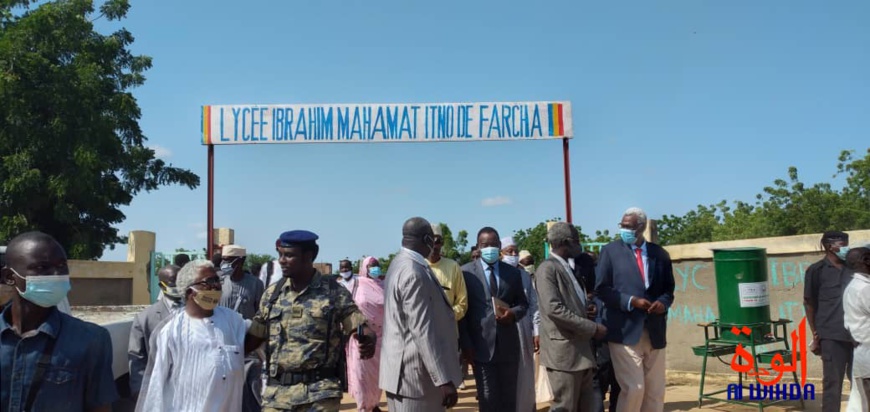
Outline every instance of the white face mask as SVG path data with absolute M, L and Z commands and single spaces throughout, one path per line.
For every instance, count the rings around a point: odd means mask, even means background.
M 344 279 L 348 279 L 352 276 L 352 272 L 348 271 L 346 272 L 340 272 L 340 276 L 344 278 Z
M 519 259 L 518 256 L 513 256 L 507 255 L 502 258 L 502 261 L 514 267 L 517 267 Z

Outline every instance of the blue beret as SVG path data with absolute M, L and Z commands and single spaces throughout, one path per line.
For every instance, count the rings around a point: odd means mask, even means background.
M 304 230 L 294 230 L 282 233 L 279 238 L 277 244 L 278 247 L 291 247 L 298 244 L 305 243 L 314 243 L 319 237 L 315 233 Z

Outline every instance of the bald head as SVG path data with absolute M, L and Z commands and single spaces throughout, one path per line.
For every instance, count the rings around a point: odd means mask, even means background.
M 25 261 L 35 260 L 37 257 L 44 258 L 49 258 L 56 260 L 61 258 L 66 262 L 66 254 L 62 246 L 51 236 L 45 233 L 36 231 L 21 234 L 12 239 L 7 247 L 6 254 L 6 258 L 7 266 L 14 267 L 18 265 L 26 264 Z M 21 268 L 15 268 L 20 271 Z
M 433 244 L 433 231 L 430 223 L 425 219 L 421 217 L 413 217 L 405 221 L 402 230 L 403 237 L 402 242 L 402 246 L 406 248 L 414 251 L 424 256 L 428 256 L 432 250 Z
M 11 240 L 7 246 L 6 254 L 7 261 L 16 257 L 21 257 L 22 255 L 32 253 L 35 246 L 55 247 L 61 250 L 65 256 L 65 252 L 61 245 L 51 236 L 45 233 L 37 231 L 26 232 L 15 237 Z
M 62 246 L 50 235 L 40 232 L 26 232 L 12 239 L 7 247 L 6 256 L 6 266 L 0 270 L 0 277 L 4 284 L 17 287 L 23 291 L 24 285 L 21 278 L 32 276 L 63 275 L 68 275 L 69 271 L 66 254 Z
M 870 274 L 870 250 L 866 247 L 859 247 L 852 249 L 847 253 L 845 261 L 847 267 L 857 272 L 866 274 Z
M 174 265 L 167 265 L 162 268 L 157 273 L 159 281 L 163 282 L 171 286 L 174 286 L 179 272 L 181 267 Z

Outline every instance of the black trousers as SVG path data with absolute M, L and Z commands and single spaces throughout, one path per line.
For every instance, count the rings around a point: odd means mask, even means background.
M 242 412 L 261 412 L 262 366 L 261 361 L 253 351 L 250 355 L 245 358 L 245 367 L 246 381 L 243 392 L 243 407 Z
M 615 412 L 620 391 L 620 388 L 617 382 L 610 356 L 609 347 L 607 342 L 603 342 L 593 341 L 593 348 L 596 354 L 597 365 L 598 367 L 593 383 L 593 387 L 600 395 L 599 402 L 597 403 L 595 411 L 600 412 L 604 412 L 604 400 L 607 396 L 608 390 L 610 393 L 609 398 L 610 402 L 608 410 L 611 412 Z
M 516 411 L 518 369 L 519 363 L 515 360 L 502 362 L 474 362 L 473 369 L 477 388 L 479 411 L 484 412 L 493 412 Z
M 823 379 L 822 412 L 837 412 L 841 410 L 841 401 L 844 377 L 848 377 L 851 381 L 851 373 L 854 345 L 850 342 L 846 342 L 834 340 L 822 339 L 820 342 L 821 356 L 823 365 Z

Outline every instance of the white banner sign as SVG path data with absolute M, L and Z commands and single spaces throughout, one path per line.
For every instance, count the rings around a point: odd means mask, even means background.
M 289 143 L 402 142 L 541 140 L 573 137 L 570 102 L 490 102 L 483 103 L 395 104 L 261 105 L 219 105 L 202 107 L 202 141 L 204 145 Z

